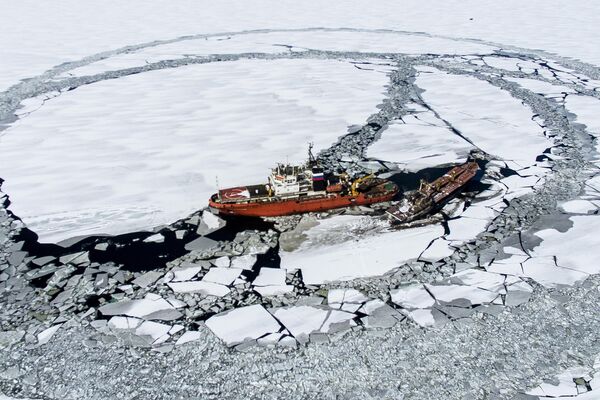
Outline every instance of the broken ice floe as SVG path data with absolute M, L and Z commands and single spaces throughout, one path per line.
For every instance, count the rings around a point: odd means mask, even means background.
M 514 306 L 527 301 L 533 289 L 530 285 L 520 279 L 500 274 L 487 272 L 477 269 L 467 269 L 451 276 L 443 281 L 430 284 L 414 284 L 403 286 L 390 291 L 392 302 L 405 310 L 407 315 L 418 324 L 422 326 L 438 325 L 446 322 L 451 319 L 466 317 L 476 310 L 477 306 L 497 304 Z
M 263 296 L 269 296 L 278 295 L 291 292 L 294 288 L 294 286 L 286 284 L 286 271 L 278 268 L 261 268 L 258 275 L 252 283 L 254 289 Z
M 174 320 L 179 319 L 182 315 L 171 302 L 167 301 L 158 295 L 149 293 L 144 299 L 129 300 L 125 300 L 114 303 L 110 303 L 100 307 L 99 310 L 103 315 L 108 316 L 123 315 L 140 318 L 148 320 L 156 319 L 161 320 Z
M 305 233 L 308 238 L 298 249 L 290 252 L 281 251 L 281 267 L 288 270 L 301 269 L 304 282 L 308 284 L 319 284 L 339 280 L 347 280 L 359 277 L 374 276 L 380 275 L 411 259 L 416 259 L 429 244 L 433 240 L 443 235 L 443 227 L 435 225 L 398 231 L 369 232 L 365 235 L 357 235 L 353 237 L 351 232 L 365 227 L 361 225 L 362 217 L 350 216 L 339 216 L 320 221 L 318 226 L 310 229 Z M 345 241 L 332 244 L 327 238 L 334 232 L 346 232 Z
M 279 332 L 281 326 L 277 321 L 265 308 L 260 305 L 255 305 L 238 308 L 218 315 L 210 317 L 206 322 L 206 326 L 229 346 L 241 343 L 249 339 L 257 339 L 265 335 L 275 332 Z
M 527 395 L 534 396 L 540 400 L 547 400 L 555 398 L 564 398 L 578 400 L 593 400 L 599 398 L 596 375 L 600 372 L 600 357 L 597 357 L 592 367 L 581 365 L 568 368 L 560 373 L 552 379 L 544 382 L 538 386 L 526 392 Z
M 417 78 L 417 85 L 424 89 L 423 98 L 437 113 L 456 129 L 466 141 L 491 154 L 507 160 L 513 160 L 523 167 L 534 164 L 538 156 L 551 145 L 545 137 L 541 128 L 531 120 L 532 114 L 531 110 L 517 101 L 506 92 L 478 79 L 462 75 L 450 75 L 433 68 L 419 67 L 419 74 Z

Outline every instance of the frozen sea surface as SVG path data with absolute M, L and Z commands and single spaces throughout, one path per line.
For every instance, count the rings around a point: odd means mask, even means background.
M 76 235 L 100 233 L 116 234 L 145 229 L 172 222 L 206 206 L 209 196 L 216 191 L 216 177 L 221 187 L 265 182 L 270 168 L 278 162 L 299 162 L 305 160 L 307 143 L 314 142 L 316 149 L 327 147 L 346 132 L 348 126 L 363 123 L 381 101 L 388 78 L 385 73 L 359 69 L 346 62 L 331 60 L 278 60 L 272 61 L 246 60 L 221 64 L 195 65 L 169 70 L 155 71 L 97 83 L 66 92 L 48 102 L 39 110 L 20 120 L 4 133 L 0 141 L 2 178 L 6 180 L 2 189 L 11 195 L 12 208 L 44 242 L 58 241 Z

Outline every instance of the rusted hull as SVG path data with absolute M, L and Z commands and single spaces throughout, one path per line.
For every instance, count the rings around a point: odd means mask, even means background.
M 476 162 L 469 162 L 462 165 L 455 167 L 447 173 L 430 184 L 423 185 L 419 190 L 405 198 L 405 204 L 392 207 L 386 211 L 391 218 L 392 223 L 401 224 L 412 222 L 439 208 L 444 203 L 448 200 L 471 180 L 476 175 L 479 168 Z
M 455 192 L 464 186 L 476 175 L 479 168 L 476 162 L 470 162 L 454 168 L 438 180 L 437 185 L 440 187 L 439 192 L 433 196 L 433 200 L 435 203 L 439 203 L 445 200 Z M 436 184 L 434 181 L 434 187 Z
M 225 215 L 234 215 L 254 217 L 269 217 L 289 215 L 311 212 L 317 212 L 358 205 L 367 205 L 391 200 L 398 193 L 398 188 L 394 185 L 394 189 L 378 194 L 361 193 L 355 196 L 336 194 L 329 194 L 325 196 L 314 198 L 316 197 L 297 198 L 284 200 L 273 198 L 242 202 L 222 203 L 213 197 L 209 202 L 210 207 Z

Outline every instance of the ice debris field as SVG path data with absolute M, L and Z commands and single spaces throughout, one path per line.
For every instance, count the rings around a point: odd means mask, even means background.
M 0 247 L 0 347 L 35 351 L 72 332 L 88 329 L 81 340 L 92 348 L 120 346 L 154 357 L 212 343 L 242 356 L 247 352 L 301 352 L 314 346 L 331 346 L 361 332 L 378 338 L 403 329 L 438 330 L 525 309 L 543 293 L 589 287 L 591 277 L 600 273 L 598 223 L 600 204 L 600 71 L 592 64 L 545 51 L 446 35 L 363 28 L 245 29 L 188 35 L 77 56 L 66 63 L 53 62 L 23 77 L 10 67 L 0 89 Z M 218 180 L 223 187 L 263 182 L 276 162 L 303 162 L 307 142 L 314 143 L 317 156 L 325 167 L 393 179 L 406 191 L 414 190 L 420 178 L 432 179 L 475 154 L 482 169 L 476 182 L 434 214 L 415 225 L 396 230 L 384 215 L 385 205 L 248 222 L 216 216 L 205 208 Z M 554 378 L 512 392 L 530 398 L 595 398 L 594 373 L 599 369 L 597 359 L 586 367 L 554 368 Z M 32 397 L 35 393 L 10 384 L 12 369 L 0 373 L 0 389 Z

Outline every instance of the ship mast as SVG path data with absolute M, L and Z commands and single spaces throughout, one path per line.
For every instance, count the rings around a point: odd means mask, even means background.
M 313 142 L 309 142 L 308 153 L 308 163 L 309 167 L 315 166 L 317 163 L 317 162 L 312 152 L 312 149 L 314 144 Z

